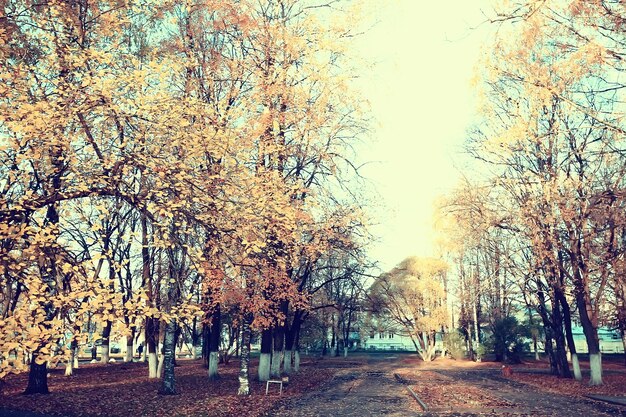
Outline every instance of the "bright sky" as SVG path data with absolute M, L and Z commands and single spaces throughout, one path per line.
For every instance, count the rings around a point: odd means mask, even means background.
M 487 33 L 486 29 L 470 30 L 485 19 L 481 11 L 489 12 L 489 2 L 485 0 L 449 0 L 444 2 L 415 0 L 393 0 L 386 2 L 370 0 L 378 23 L 361 38 L 362 57 L 377 64 L 371 72 L 363 74 L 363 94 L 370 102 L 373 114 L 378 121 L 373 144 L 369 144 L 360 154 L 361 161 L 380 161 L 363 168 L 363 174 L 373 182 L 383 201 L 383 206 L 374 210 L 380 224 L 373 231 L 380 239 L 371 252 L 372 258 L 378 260 L 383 270 L 389 270 L 407 256 L 430 256 L 435 254 L 433 227 L 433 209 L 436 198 L 450 190 L 459 182 L 461 169 L 467 157 L 462 154 L 465 134 L 476 111 L 475 94 L 470 82 Z

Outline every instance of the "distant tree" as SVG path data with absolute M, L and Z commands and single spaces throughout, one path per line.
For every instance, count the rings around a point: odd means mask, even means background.
M 434 359 L 435 349 L 435 333 L 448 323 L 447 315 L 446 294 L 443 283 L 447 268 L 447 264 L 440 259 L 410 257 L 401 262 L 397 267 L 377 278 L 370 290 L 371 309 L 376 314 L 403 328 L 411 339 L 416 349 L 424 361 L 430 361 Z

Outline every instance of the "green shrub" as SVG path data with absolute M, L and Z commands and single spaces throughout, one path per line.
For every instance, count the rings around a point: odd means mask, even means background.
M 523 340 L 531 335 L 528 327 L 518 323 L 517 319 L 511 316 L 496 321 L 493 326 L 493 332 L 487 341 L 487 347 L 495 353 L 497 361 L 509 361 L 515 363 L 520 363 L 523 351 L 527 349 L 527 343 Z
M 459 331 L 455 330 L 448 333 L 444 334 L 443 339 L 443 345 L 453 359 L 457 360 L 465 357 L 466 350 L 465 349 L 465 338 Z

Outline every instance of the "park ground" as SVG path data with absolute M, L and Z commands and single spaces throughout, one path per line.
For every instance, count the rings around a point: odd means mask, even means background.
M 238 364 L 235 360 L 220 369 L 220 380 L 210 383 L 200 361 L 180 360 L 176 371 L 179 396 L 161 396 L 157 393 L 159 381 L 148 380 L 146 366 L 142 363 L 90 364 L 82 365 L 74 377 L 64 377 L 62 368 L 51 370 L 49 381 L 50 395 L 20 396 L 26 384 L 26 374 L 9 376 L 0 394 L 0 416 L 10 417 L 77 416 L 190 416 L 303 417 L 340 415 L 344 417 L 360 416 L 575 416 L 579 417 L 626 416 L 626 406 L 593 399 L 589 395 L 605 395 L 619 401 L 626 401 L 626 367 L 619 363 L 606 363 L 605 384 L 599 387 L 589 387 L 586 382 L 559 379 L 547 374 L 547 363 L 531 361 L 513 366 L 513 376 L 502 377 L 499 363 L 459 361 L 441 358 L 426 364 L 413 354 L 365 354 L 342 358 L 304 358 L 300 373 L 292 376 L 283 394 L 279 396 L 276 386 L 266 397 L 264 384 L 252 381 L 250 397 L 236 396 Z M 583 361 L 584 375 L 589 373 Z M 256 364 L 253 360 L 252 372 L 256 371 Z

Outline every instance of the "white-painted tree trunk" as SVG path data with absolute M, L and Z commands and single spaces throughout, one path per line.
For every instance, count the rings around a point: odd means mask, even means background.
M 348 355 L 348 348 L 346 347 L 344 347 L 343 352 L 344 350 L 343 355 L 345 357 L 349 356 Z
M 65 370 L 64 376 L 72 376 L 73 374 L 73 366 L 70 364 L 73 362 L 69 361 L 66 363 Z
M 573 369 L 575 379 L 579 381 L 582 380 L 582 376 L 579 362 L 578 355 L 575 353 L 571 355 L 571 361 Z
M 128 343 L 129 343 L 128 339 L 126 342 L 126 351 L 124 359 L 124 362 L 132 362 L 133 360 L 134 346 L 132 342 L 132 338 L 131 338 L 130 342 L 130 346 Z
M 144 349 L 142 351 L 142 357 L 141 359 L 143 363 L 147 362 L 147 350 L 148 350 L 147 346 L 144 346 Z
M 590 385 L 600 385 L 603 383 L 602 378 L 602 370 L 601 353 L 597 353 L 595 354 L 590 354 L 589 359 L 591 375 L 590 380 Z
M 284 370 L 285 374 L 290 374 L 292 371 L 292 351 L 287 351 L 287 349 L 284 353 L 284 362 L 283 360 Z
M 300 354 L 299 350 L 296 350 L 294 353 L 294 366 L 293 368 L 294 372 L 299 372 L 300 364 Z
M 199 358 L 197 346 L 193 345 L 192 346 L 192 358 L 193 360 L 197 360 Z
M 164 356 L 163 354 L 159 354 L 158 357 L 157 376 L 157 378 L 162 378 L 163 374 Z
M 65 372 L 65 376 L 72 376 L 73 374 L 73 367 L 75 359 L 76 354 L 76 350 L 74 349 L 70 349 L 70 357 L 67 362 L 66 365 Z
M 423 361 L 428 362 L 433 360 L 433 358 L 435 351 L 435 346 L 433 346 L 429 345 L 425 350 L 420 350 L 419 353 Z
M 270 372 L 271 354 L 267 353 L 261 353 L 259 360 L 258 377 L 260 381 L 264 382 L 270 379 Z
M 109 349 L 109 345 L 107 345 L 103 344 L 102 346 L 101 344 L 101 363 L 105 364 L 109 363 L 110 357 Z
M 242 335 L 241 342 L 241 354 L 239 378 L 239 382 L 238 395 L 250 395 L 249 372 L 250 341 L 250 324 L 251 318 L 246 317 L 243 321 L 241 331 Z
M 209 355 L 209 362 L 208 375 L 210 380 L 214 380 L 218 378 L 218 371 L 219 353 L 217 352 L 210 352 Z
M 270 373 L 271 377 L 280 377 L 281 372 L 282 352 L 283 351 L 277 350 L 273 350 L 273 353 L 271 359 L 271 368 Z
M 147 355 L 148 357 L 149 378 L 152 379 L 158 378 L 158 368 L 157 357 L 156 352 L 152 352 Z

